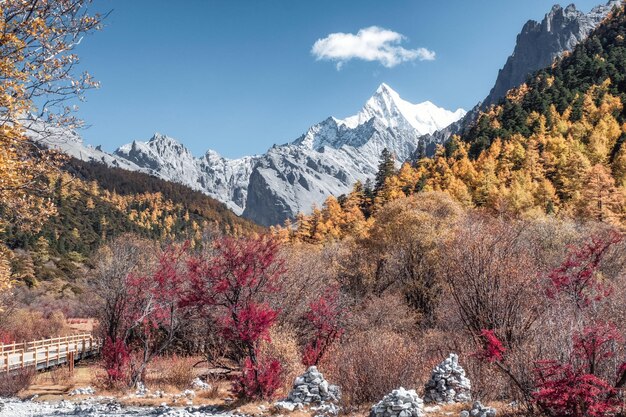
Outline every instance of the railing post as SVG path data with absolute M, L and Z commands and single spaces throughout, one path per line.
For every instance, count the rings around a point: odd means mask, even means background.
M 46 368 L 50 367 L 49 366 L 49 345 L 47 345 L 46 348 Z
M 73 374 L 74 370 L 74 352 L 68 352 L 68 361 L 69 373 L 72 374 Z

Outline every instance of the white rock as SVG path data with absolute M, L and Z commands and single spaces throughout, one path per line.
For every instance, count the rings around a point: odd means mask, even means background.
M 192 381 L 191 386 L 193 388 L 199 390 L 207 390 L 211 388 L 211 385 L 203 381 L 199 378 L 196 378 Z

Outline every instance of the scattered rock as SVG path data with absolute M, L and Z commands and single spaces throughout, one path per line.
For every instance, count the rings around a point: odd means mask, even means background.
M 161 390 L 158 390 L 151 394 L 151 398 L 163 398 L 165 396 L 165 392 Z
M 426 384 L 424 398 L 425 402 L 430 403 L 443 403 L 466 402 L 471 401 L 471 384 L 469 379 L 465 376 L 465 372 L 458 362 L 458 355 L 451 353 L 447 358 L 433 369 L 430 380 Z
M 136 386 L 137 388 L 135 394 L 138 397 L 145 397 L 148 393 L 149 391 L 142 382 L 138 382 Z
M 314 417 L 335 417 L 339 415 L 340 407 L 333 403 L 321 403 L 319 406 L 311 407 L 311 410 L 315 412 Z
M 292 412 L 297 409 L 299 410 L 303 408 L 302 404 L 300 403 L 295 403 L 291 401 L 279 401 L 274 404 L 274 406 L 277 411 L 283 411 Z
M 460 417 L 496 417 L 496 410 L 493 408 L 483 406 L 480 401 L 474 402 L 471 410 L 465 410 L 460 413 Z
M 414 390 L 407 390 L 401 387 L 400 387 L 384 397 L 380 402 L 373 406 L 370 412 L 370 417 L 421 417 L 425 415 L 423 409 L 424 403 Z
M 76 388 L 68 393 L 69 396 L 82 395 L 95 395 L 96 392 L 94 388 L 90 386 L 86 386 L 88 387 Z
M 191 386 L 193 388 L 199 390 L 207 390 L 211 388 L 211 385 L 203 381 L 199 378 L 196 378 L 192 381 Z

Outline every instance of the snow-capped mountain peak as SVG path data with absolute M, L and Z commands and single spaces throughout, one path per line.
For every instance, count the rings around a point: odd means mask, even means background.
M 358 114 L 347 118 L 342 121 L 345 126 L 352 128 L 362 124 L 375 117 L 381 119 L 387 127 L 405 129 L 414 128 L 420 135 L 431 134 L 447 126 L 464 116 L 465 112 L 462 108 L 453 112 L 439 107 L 428 101 L 417 104 L 411 103 L 401 98 L 399 94 L 387 84 L 382 83 Z
M 365 132 L 369 130 L 392 129 L 402 133 L 405 138 L 430 134 L 447 126 L 463 117 L 465 113 L 464 109 L 459 109 L 454 112 L 439 107 L 428 101 L 417 104 L 411 103 L 401 98 L 399 94 L 388 85 L 382 83 L 357 114 L 343 119 L 331 117 L 311 127 L 303 136 L 296 140 L 293 144 L 306 146 L 307 148 L 319 150 L 324 147 L 331 147 L 337 149 L 343 146 L 350 146 L 359 147 L 367 143 L 362 138 L 371 136 Z M 393 144 L 389 144 L 390 148 L 394 148 Z

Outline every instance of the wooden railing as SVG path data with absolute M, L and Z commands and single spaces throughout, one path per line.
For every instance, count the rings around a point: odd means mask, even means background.
M 80 334 L 28 342 L 7 344 L 5 345 L 0 344 L 0 371 L 8 372 L 15 370 L 29 367 L 33 367 L 37 369 L 45 369 L 65 363 L 69 364 L 73 366 L 74 361 L 96 354 L 100 349 L 102 345 L 102 340 L 93 337 L 91 334 Z

